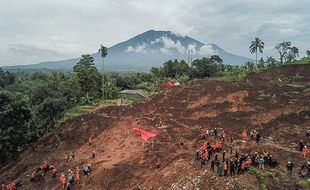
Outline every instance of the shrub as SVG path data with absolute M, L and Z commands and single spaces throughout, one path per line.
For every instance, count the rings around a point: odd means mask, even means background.
M 299 186 L 303 188 L 304 189 L 309 189 L 310 187 L 310 180 L 308 179 L 301 179 L 297 182 L 298 186 Z

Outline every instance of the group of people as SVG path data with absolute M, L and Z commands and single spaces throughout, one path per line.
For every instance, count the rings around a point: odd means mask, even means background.
M 226 152 L 223 148 L 224 143 L 227 136 L 224 130 L 220 132 L 215 128 L 211 133 L 208 129 L 203 129 L 200 136 L 204 140 L 206 140 L 207 136 L 210 135 L 214 136 L 217 140 L 212 143 L 208 141 L 202 144 L 200 148 L 196 151 L 194 155 L 196 164 L 200 162 L 200 167 L 203 168 L 209 160 L 211 163 L 211 171 L 215 172 L 215 167 L 219 176 L 228 176 L 228 170 L 231 176 L 238 174 L 242 174 L 246 171 L 253 166 L 258 167 L 264 169 L 266 164 L 271 167 L 275 167 L 279 164 L 268 152 L 264 152 L 260 154 L 258 152 L 247 154 L 243 154 L 238 147 L 235 148 L 235 152 L 233 155 L 233 139 L 232 134 L 230 140 L 230 157 L 228 157 Z M 250 140 L 254 140 L 259 143 L 261 136 L 255 129 L 250 131 Z M 241 134 L 243 142 L 246 142 L 249 138 L 245 129 Z
M 11 182 L 7 183 L 9 184 L 2 183 L 1 188 L 1 190 L 16 190 L 16 186 L 14 182 L 13 181 Z
M 207 137 L 208 136 L 213 136 L 217 138 L 219 137 L 220 141 L 224 142 L 227 137 L 227 134 L 223 129 L 220 133 L 219 130 L 216 128 L 212 129 L 214 130 L 204 129 L 203 130 L 202 128 L 200 136 L 204 141 Z M 252 141 L 256 141 L 258 144 L 261 140 L 261 134 L 255 129 L 251 129 L 249 133 L 251 142 Z M 242 134 L 241 134 L 243 142 L 247 142 L 248 138 L 248 132 L 245 130 L 243 130 Z M 233 142 L 233 137 L 231 134 L 230 139 L 230 141 Z
M 74 169 L 76 170 L 70 169 L 67 172 L 67 174 L 63 173 L 60 174 L 59 179 L 60 184 L 63 189 L 70 190 L 74 185 L 75 184 L 79 184 L 80 182 L 80 169 L 78 166 Z M 57 176 L 58 171 L 56 167 L 52 166 L 49 165 L 47 161 L 44 161 L 37 169 L 37 171 L 34 171 L 31 175 L 30 181 L 34 183 L 38 182 L 42 182 L 41 183 L 45 181 L 44 178 L 48 171 L 51 171 L 52 175 L 52 178 L 56 178 Z M 89 177 L 91 173 L 92 169 L 91 168 L 91 164 L 89 163 L 83 167 L 83 175 Z

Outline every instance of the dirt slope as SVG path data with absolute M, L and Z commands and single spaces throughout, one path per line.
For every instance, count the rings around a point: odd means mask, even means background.
M 194 162 L 193 153 L 203 142 L 199 137 L 200 127 L 215 128 L 223 128 L 228 134 L 232 134 L 243 152 L 268 151 L 280 162 L 280 166 L 274 169 L 267 168 L 266 171 L 272 171 L 279 174 L 275 179 L 265 179 L 266 189 L 296 189 L 297 174 L 287 178 L 285 165 L 288 160 L 292 160 L 297 164 L 296 169 L 304 160 L 292 143 L 298 143 L 300 139 L 304 139 L 310 145 L 310 141 L 305 138 L 305 131 L 310 125 L 310 65 L 294 65 L 275 69 L 258 74 L 252 74 L 243 82 L 225 82 L 202 80 L 197 80 L 186 86 L 180 86 L 165 91 L 153 97 L 147 102 L 131 106 L 111 107 L 99 109 L 84 115 L 65 122 L 54 132 L 43 137 L 22 154 L 19 160 L 11 163 L 0 170 L 0 181 L 14 180 L 19 183 L 18 189 L 61 189 L 57 180 L 52 180 L 49 173 L 44 184 L 33 184 L 29 182 L 29 176 L 42 161 L 46 160 L 64 172 L 71 168 L 78 166 L 82 167 L 86 162 L 91 162 L 93 169 L 92 180 L 88 180 L 82 177 L 81 184 L 78 189 L 218 189 L 258 189 L 256 178 L 247 174 L 234 177 L 218 177 L 215 173 L 211 172 L 209 162 L 205 170 L 201 170 Z M 270 137 L 274 140 L 265 141 L 259 144 L 252 142 L 244 144 L 239 141 L 243 129 L 258 129 L 264 137 Z M 144 142 L 134 133 L 130 131 L 134 127 L 140 128 L 158 134 L 154 139 Z M 76 152 L 76 158 L 67 163 L 64 155 L 72 152 Z M 161 115 L 169 128 L 157 128 Z M 163 166 L 157 171 L 155 164 L 159 156 Z M 185 147 L 179 147 L 178 140 L 181 136 L 184 140 Z M 92 149 L 98 153 L 96 159 L 92 160 L 91 155 Z M 87 143 L 90 136 L 95 141 L 90 147 Z M 60 147 L 56 135 L 61 141 Z M 214 141 L 213 136 L 207 140 Z M 229 150 L 226 144 L 223 148 Z

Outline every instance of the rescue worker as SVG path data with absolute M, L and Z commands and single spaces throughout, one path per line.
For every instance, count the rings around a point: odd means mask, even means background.
M 6 186 L 7 190 L 16 190 L 16 187 L 14 182 L 11 182 Z
M 36 180 L 36 172 L 34 172 L 36 171 L 32 172 L 30 180 L 31 182 L 35 182 Z
M 287 171 L 289 175 L 292 174 L 293 169 L 294 165 L 293 162 L 289 161 L 287 164 Z
M 247 134 L 246 130 L 243 130 L 242 135 L 243 141 L 246 142 L 247 140 Z
M 264 169 L 264 165 L 265 159 L 264 161 L 263 156 L 261 156 L 258 162 L 259 163 L 259 167 L 260 169 Z
M 228 170 L 228 161 L 225 161 L 224 164 L 224 176 L 227 176 Z
M 91 164 L 89 163 L 83 167 L 83 174 L 88 177 L 90 176 L 92 171 L 91 166 Z
M 56 178 L 56 175 L 58 171 L 55 167 L 53 167 L 52 172 L 52 178 Z
M 95 159 L 96 153 L 94 149 L 92 152 L 92 159 Z
M 80 182 L 80 175 L 79 171 L 76 171 L 76 175 L 75 180 L 78 185 Z
M 206 133 L 205 129 L 202 129 L 201 132 L 201 136 L 202 140 L 206 140 Z
M 88 142 L 89 146 L 91 146 L 93 142 L 92 138 L 90 137 L 89 136 Z
M 231 160 L 229 165 L 230 167 L 230 175 L 233 176 L 235 175 L 235 164 L 233 160 Z
M 223 163 L 225 160 L 226 151 L 223 151 L 222 156 Z
M 160 159 L 158 158 L 156 163 L 157 167 L 157 169 L 159 169 L 161 165 Z
M 260 133 L 257 133 L 256 136 L 256 143 L 259 143 L 261 138 L 261 137 Z
M 217 132 L 218 134 L 217 128 L 214 128 L 214 135 L 217 139 Z
M 43 166 L 43 174 L 45 175 L 48 170 L 49 170 L 49 166 L 47 161 L 44 161 Z
M 65 173 L 62 173 L 59 179 L 60 181 L 61 186 L 64 190 L 66 187 L 66 178 L 64 174 Z
M 215 160 L 212 160 L 211 163 L 211 171 L 213 171 L 214 172 Z
M 307 159 L 309 151 L 307 147 L 305 145 L 302 152 L 305 159 L 306 157 Z
M 254 138 L 254 131 L 255 130 L 251 129 L 250 134 L 250 140 L 252 141 Z
M 302 153 L 304 146 L 305 146 L 303 141 L 302 139 L 299 143 L 299 151 Z

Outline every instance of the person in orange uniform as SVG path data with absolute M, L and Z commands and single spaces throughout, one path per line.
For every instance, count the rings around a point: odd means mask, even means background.
M 63 189 L 65 189 L 66 185 L 66 178 L 64 174 L 65 173 L 62 173 L 59 179 L 60 179 L 60 182 Z
M 302 152 L 303 152 L 304 159 L 305 158 L 307 158 L 309 153 L 309 151 L 307 147 L 305 145 Z

